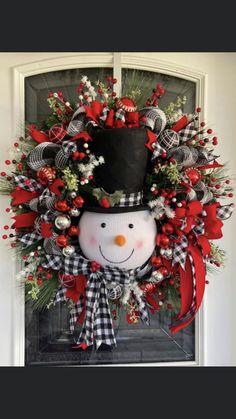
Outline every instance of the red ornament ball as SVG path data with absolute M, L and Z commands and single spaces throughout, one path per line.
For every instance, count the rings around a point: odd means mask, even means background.
M 159 256 L 154 256 L 151 258 L 151 262 L 154 267 L 160 267 L 162 264 L 162 258 Z
M 194 186 L 199 183 L 201 179 L 201 175 L 200 171 L 194 168 L 190 168 L 186 170 L 185 173 L 189 180 L 191 185 Z
M 68 239 L 67 237 L 63 235 L 59 235 L 56 240 L 57 245 L 60 247 L 66 247 L 68 244 Z
M 170 240 L 168 236 L 164 234 L 161 234 L 160 237 L 160 246 L 165 248 L 169 246 L 170 242 Z
M 136 104 L 135 103 L 131 98 L 127 97 L 121 97 L 123 98 L 117 99 L 116 104 L 117 109 L 122 109 L 127 112 L 135 112 L 137 108 Z
M 173 226 L 169 223 L 167 223 L 163 225 L 162 228 L 162 232 L 167 235 L 168 235 L 172 234 L 174 230 Z
M 64 127 L 63 124 L 54 124 L 49 131 L 49 141 L 56 143 L 61 143 L 66 135 L 67 133 L 67 132 Z
M 57 201 L 55 204 L 55 209 L 61 212 L 66 212 L 70 209 L 65 200 L 61 200 L 63 201 Z
M 74 204 L 76 208 L 81 208 L 84 204 L 84 200 L 81 196 L 77 196 L 73 201 L 73 205 Z
M 47 185 L 47 184 L 52 182 L 56 177 L 56 169 L 52 168 L 48 166 L 47 166 L 40 168 L 37 172 L 37 177 L 39 181 L 42 185 Z
M 161 272 L 164 277 L 168 275 L 169 271 L 168 270 L 165 266 L 161 266 L 163 267 L 160 267 L 158 271 Z
M 79 235 L 79 228 L 75 226 L 71 226 L 68 231 L 68 235 L 71 236 L 75 236 Z

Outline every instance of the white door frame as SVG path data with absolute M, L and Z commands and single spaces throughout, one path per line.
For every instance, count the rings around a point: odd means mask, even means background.
M 121 89 L 121 68 L 130 68 L 156 72 L 193 81 L 196 85 L 196 105 L 202 107 L 205 111 L 204 118 L 206 118 L 206 92 L 207 74 L 197 71 L 194 69 L 178 65 L 158 59 L 157 54 L 147 53 L 81 53 L 71 54 L 69 53 L 65 56 L 48 60 L 42 60 L 13 68 L 13 95 L 12 99 L 13 119 L 13 136 L 24 135 L 25 96 L 24 85 L 25 78 L 30 76 L 53 71 L 63 70 L 77 68 L 100 67 L 113 67 L 113 73 L 117 80 L 116 90 L 119 96 Z M 25 319 L 23 287 L 19 293 L 19 287 L 13 286 L 12 304 L 13 312 L 13 331 L 12 335 L 13 343 L 13 366 L 23 366 L 25 355 Z M 195 361 L 173 362 L 124 365 L 125 366 L 134 366 L 139 365 L 144 366 L 200 366 L 204 365 L 205 344 L 204 346 L 205 304 L 205 300 L 195 319 Z

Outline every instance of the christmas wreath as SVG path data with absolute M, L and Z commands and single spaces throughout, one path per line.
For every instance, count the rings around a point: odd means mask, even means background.
M 96 349 L 103 343 L 112 346 L 116 344 L 113 325 L 118 309 L 125 309 L 128 323 L 134 323 L 140 320 L 149 325 L 151 314 L 168 309 L 172 312 L 171 333 L 179 331 L 193 320 L 202 302 L 206 282 L 206 271 L 214 265 L 218 267 L 224 264 L 225 252 L 213 243 L 222 237 L 223 221 L 231 216 L 234 204 L 221 205 L 221 199 L 233 197 L 231 182 L 213 149 L 218 141 L 212 130 L 201 120 L 201 109 L 197 108 L 195 114 L 183 114 L 181 108 L 186 98 L 179 98 L 162 111 L 157 103 L 165 91 L 159 83 L 143 106 L 138 108 L 133 96 L 117 98 L 113 88 L 117 81 L 110 76 L 104 81 L 93 84 L 84 75 L 78 87 L 79 104 L 73 105 L 66 100 L 62 92 L 50 92 L 47 100 L 52 112 L 47 119 L 37 125 L 26 125 L 24 136 L 14 143 L 15 159 L 4 161 L 11 170 L 10 174 L 1 171 L 0 192 L 11 196 L 11 208 L 5 208 L 13 220 L 12 226 L 4 225 L 3 240 L 10 238 L 10 245 L 22 258 L 24 266 L 18 276 L 25 286 L 26 299 L 32 299 L 34 309 L 42 310 L 60 302 L 67 304 L 70 311 L 70 330 L 73 334 L 76 325 L 80 325 L 81 329 L 77 345 L 83 349 L 95 343 Z M 8 234 L 10 228 L 15 232 Z

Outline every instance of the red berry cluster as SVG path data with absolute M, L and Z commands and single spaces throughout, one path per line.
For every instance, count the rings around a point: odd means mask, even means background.
M 146 106 L 157 106 L 158 104 L 158 100 L 164 95 L 165 91 L 165 90 L 160 83 L 155 86 L 157 87 L 153 89 L 153 93 L 150 98 L 146 101 Z

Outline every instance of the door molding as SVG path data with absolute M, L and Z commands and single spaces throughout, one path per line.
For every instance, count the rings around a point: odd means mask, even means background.
M 67 53 L 61 57 L 33 62 L 12 68 L 13 82 L 13 94 L 12 98 L 13 120 L 12 132 L 14 136 L 19 136 L 24 134 L 25 94 L 25 78 L 34 75 L 53 71 L 77 68 L 100 67 L 109 67 L 113 68 L 113 73 L 117 80 L 117 93 L 119 94 L 121 90 L 121 68 L 132 68 L 160 73 L 192 81 L 196 84 L 196 106 L 200 106 L 204 109 L 204 113 L 203 117 L 206 118 L 206 106 L 207 74 L 188 67 L 180 66 L 170 62 L 159 60 L 158 53 L 80 53 L 73 54 Z M 19 287 L 13 285 L 12 298 L 13 320 L 12 330 L 13 366 L 24 366 L 25 350 L 25 325 L 24 296 L 24 288 L 19 293 Z M 137 364 L 141 366 L 191 366 L 199 366 L 204 365 L 204 357 L 206 345 L 206 339 L 204 335 L 206 294 L 204 300 L 195 321 L 195 347 L 196 361 L 161 363 Z M 16 273 L 20 268 L 19 263 L 15 269 Z M 125 366 L 133 366 L 131 365 L 122 365 Z

